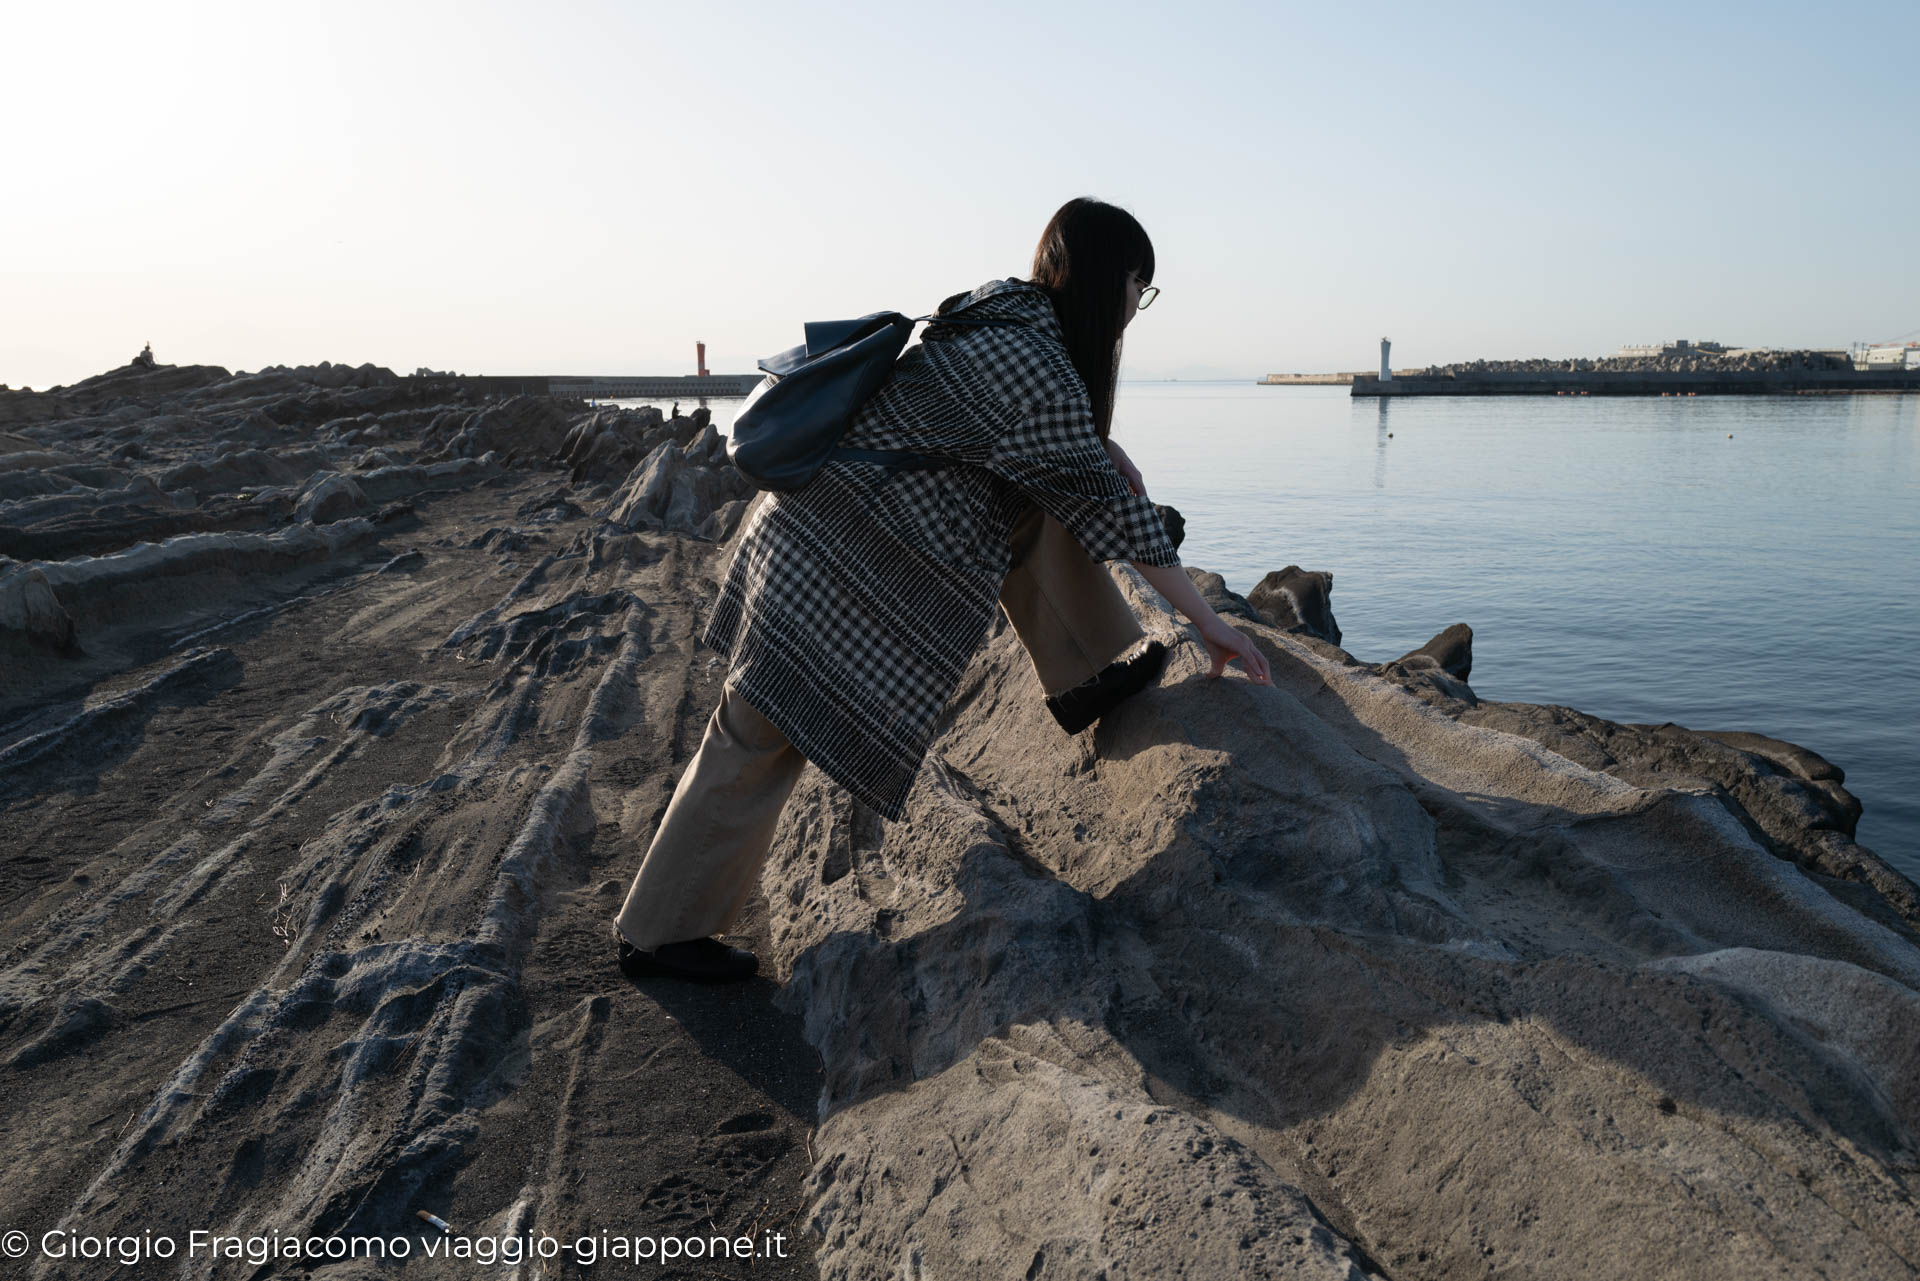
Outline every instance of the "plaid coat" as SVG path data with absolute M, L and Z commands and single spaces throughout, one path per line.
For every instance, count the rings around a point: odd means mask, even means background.
M 1097 437 L 1086 387 L 1069 360 L 1050 299 L 1031 283 L 1004 279 L 948 300 L 941 311 L 1017 320 L 1018 326 L 931 326 L 853 421 L 842 443 L 856 448 L 908 450 L 953 460 L 934 470 L 889 470 L 870 463 L 830 462 L 799 491 L 768 494 L 741 536 L 706 632 L 707 643 L 732 657 L 728 681 L 807 757 L 860 801 L 890 819 L 898 819 L 941 712 L 991 625 L 1009 560 L 1009 530 L 1036 503 L 1073 533 L 1092 558 L 1174 565 L 1178 559 L 1150 502 L 1131 493 Z

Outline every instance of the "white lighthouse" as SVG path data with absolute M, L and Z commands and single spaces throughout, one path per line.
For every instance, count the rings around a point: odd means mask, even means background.
M 1380 372 L 1379 377 L 1381 381 L 1390 381 L 1392 377 L 1389 360 L 1390 342 L 1388 338 L 1382 337 L 1380 347 Z

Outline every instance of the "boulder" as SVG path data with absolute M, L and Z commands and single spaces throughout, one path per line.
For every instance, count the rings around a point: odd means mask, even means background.
M 667 511 L 673 500 L 676 481 L 680 480 L 686 469 L 685 454 L 669 440 L 657 446 L 631 473 L 600 514 L 601 518 L 625 529 L 663 528 Z
M 554 461 L 568 468 L 574 484 L 596 484 L 623 479 L 661 440 L 666 421 L 661 411 L 650 406 L 637 409 L 601 409 L 580 420 L 565 437 Z
M 1252 608 L 1247 600 L 1226 588 L 1223 576 L 1196 567 L 1186 566 L 1185 570 L 1189 579 L 1193 582 L 1208 605 L 1217 613 L 1253 621 L 1262 621 L 1260 615 Z
M 709 541 L 722 542 L 729 540 L 740 527 L 742 518 L 753 502 L 749 499 L 734 499 L 723 504 L 704 520 L 696 531 L 696 536 Z
M 1472 630 L 1466 623 L 1456 623 L 1444 629 L 1423 646 L 1386 665 L 1384 674 L 1411 687 L 1422 686 L 1448 698 L 1459 699 L 1471 704 L 1478 701 L 1467 682 L 1472 666 Z
M 404 466 L 407 460 L 388 449 L 378 448 L 363 451 L 352 463 L 352 470 L 357 472 L 374 470 L 379 468 Z
M 683 446 L 670 437 L 661 441 L 628 477 L 597 516 L 626 530 L 655 529 L 698 535 L 717 508 L 751 497 L 755 490 L 725 457 L 724 442 L 718 443 L 719 462 L 689 461 L 690 457 L 703 460 L 712 458 L 716 447 L 703 436 Z
M 1336 647 L 1341 643 L 1341 631 L 1331 609 L 1330 598 L 1333 574 L 1323 571 L 1305 571 L 1293 564 L 1266 574 L 1247 596 L 1247 600 L 1269 624 L 1283 631 L 1308 633 Z
M 71 619 L 62 607 L 45 575 L 38 567 L 0 558 L 0 638 L 13 638 L 34 647 L 69 653 L 75 649 L 75 630 Z
M 689 464 L 696 466 L 716 466 L 724 464 L 730 465 L 725 440 L 711 424 L 701 426 L 696 436 L 685 445 L 684 453 Z
M 457 411 L 437 417 L 422 435 L 425 462 L 495 453 L 504 465 L 546 460 L 559 450 L 573 426 L 577 411 L 561 401 L 545 396 L 516 396 L 504 402 L 475 411 Z
M 1444 629 L 1423 646 L 1394 661 L 1408 669 L 1426 670 L 1439 670 L 1463 682 L 1470 678 L 1472 666 L 1472 630 L 1466 623 L 1456 623 Z
M 370 504 L 369 497 L 356 480 L 343 474 L 330 473 L 310 485 L 302 493 L 295 506 L 294 513 L 296 519 L 314 524 L 328 524 L 366 511 Z

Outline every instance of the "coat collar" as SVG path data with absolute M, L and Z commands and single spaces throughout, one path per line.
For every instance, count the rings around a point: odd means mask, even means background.
M 1023 321 L 1056 337 L 1061 334 L 1058 318 L 1050 299 L 1042 289 L 1033 283 L 1015 278 L 988 281 L 970 292 L 954 295 L 942 303 L 935 317 L 963 311 L 974 317 Z

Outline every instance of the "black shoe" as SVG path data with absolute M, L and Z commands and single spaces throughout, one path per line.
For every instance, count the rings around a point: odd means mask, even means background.
M 1167 651 L 1162 642 L 1152 641 L 1142 652 L 1131 659 L 1111 664 L 1094 677 L 1071 689 L 1047 698 L 1046 707 L 1066 732 L 1077 735 L 1124 699 L 1138 692 L 1157 679 L 1164 665 Z
M 619 963 L 622 973 L 630 979 L 654 976 L 666 976 L 705 982 L 717 982 L 749 978 L 757 972 L 757 957 L 750 951 L 728 946 L 711 937 L 665 944 L 650 950 L 638 950 L 621 937 L 619 941 Z

